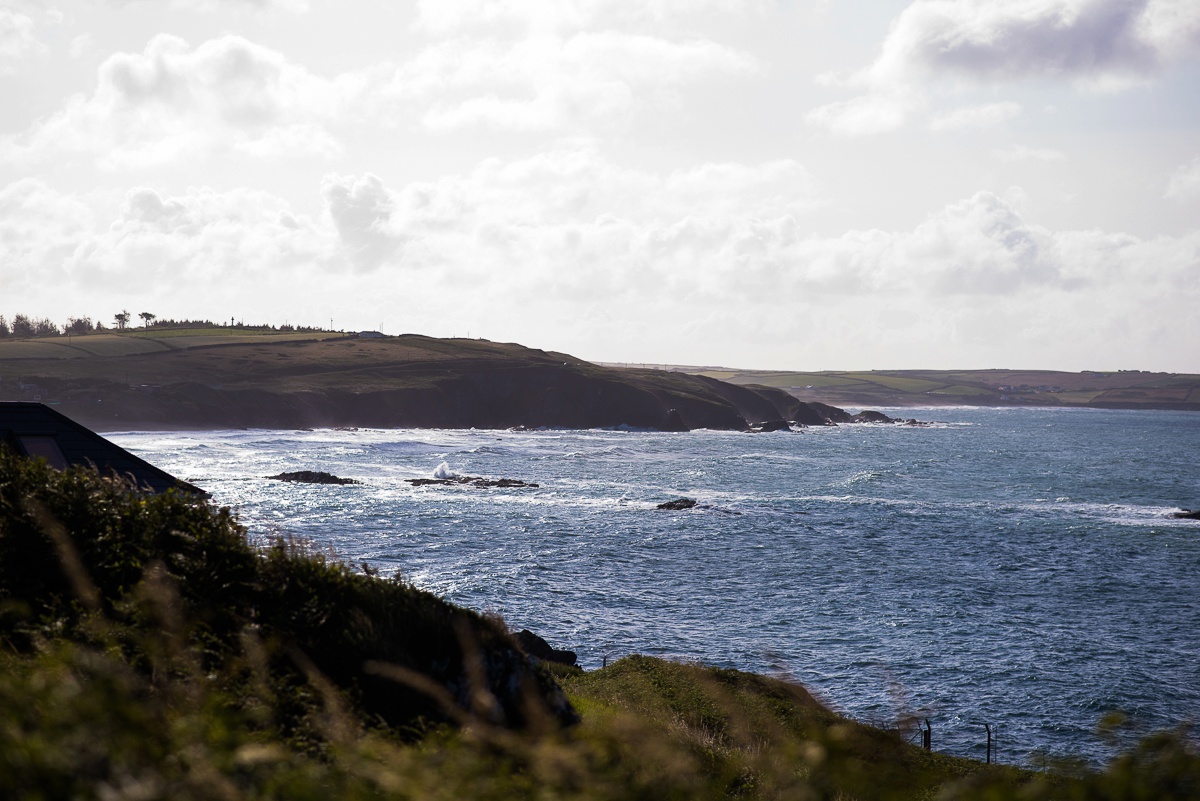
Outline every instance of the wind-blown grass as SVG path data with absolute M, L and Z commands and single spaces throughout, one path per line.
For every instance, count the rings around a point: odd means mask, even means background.
M 143 496 L 120 481 L 80 469 L 63 473 L 0 453 L 0 799 L 656 799 L 1185 798 L 1197 795 L 1200 756 L 1183 733 L 1155 735 L 1103 773 L 1038 774 L 930 753 L 909 745 L 900 734 L 863 726 L 832 713 L 796 685 L 750 674 L 631 656 L 599 671 L 555 668 L 573 710 L 548 672 L 519 653 L 500 622 L 451 605 L 396 579 L 383 579 L 278 540 L 254 544 L 229 511 L 183 495 Z

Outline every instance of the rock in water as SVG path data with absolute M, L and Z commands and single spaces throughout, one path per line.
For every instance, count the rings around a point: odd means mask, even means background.
M 687 498 L 679 498 L 674 500 L 657 505 L 655 509 L 662 510 L 684 510 L 693 508 L 698 504 L 695 500 Z
M 893 423 L 897 421 L 880 412 L 872 410 L 864 410 L 853 416 L 852 421 L 858 423 Z
M 1172 513 L 1170 516 L 1176 519 L 1187 519 L 1200 520 L 1200 510 L 1182 510 L 1184 511 Z
M 362 484 L 358 480 L 346 478 L 341 478 L 329 473 L 320 471 L 296 471 L 280 473 L 267 479 L 291 482 L 320 484 L 343 485 L 349 485 Z
M 429 486 L 468 485 L 478 488 L 539 488 L 539 484 L 509 478 L 491 479 L 481 477 L 456 475 L 451 477 L 437 478 L 424 478 L 406 479 L 407 482 L 414 486 Z

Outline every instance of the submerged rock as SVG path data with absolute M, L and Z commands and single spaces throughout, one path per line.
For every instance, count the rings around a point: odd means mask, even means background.
M 277 480 L 289 482 L 338 485 L 354 485 L 363 483 L 356 480 L 347 478 L 341 478 L 329 473 L 320 471 L 294 471 L 266 477 L 271 480 Z
M 655 509 L 662 510 L 683 510 L 690 509 L 696 506 L 697 502 L 691 498 L 682 497 L 677 499 L 657 505 Z

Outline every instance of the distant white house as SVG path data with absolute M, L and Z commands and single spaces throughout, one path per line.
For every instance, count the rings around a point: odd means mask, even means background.
M 361 338 L 384 338 L 386 334 L 376 331 L 360 331 L 357 335 Z

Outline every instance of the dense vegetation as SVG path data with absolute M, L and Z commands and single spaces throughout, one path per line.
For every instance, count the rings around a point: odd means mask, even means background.
M 119 480 L 76 469 L 63 473 L 0 452 L 0 797 L 52 799 L 478 799 L 929 798 L 1117 799 L 1194 798 L 1200 790 L 1200 755 L 1182 732 L 1154 736 L 1102 773 L 1033 774 L 922 751 L 898 734 L 863 726 L 835 715 L 794 685 L 745 673 L 630 656 L 602 670 L 557 669 L 571 706 L 547 673 L 516 651 L 501 622 L 456 608 L 395 578 L 374 576 L 280 540 L 253 542 L 228 511 L 184 495 L 143 496 Z
M 38 338 L 62 336 L 81 336 L 109 331 L 100 320 L 93 321 L 90 316 L 70 317 L 61 328 L 49 318 L 34 318 L 18 313 L 10 321 L 0 314 L 0 338 Z M 149 312 L 143 312 L 138 315 L 142 320 L 141 330 L 208 329 L 226 329 L 239 331 L 320 332 L 326 329 L 286 324 L 278 326 L 271 324 L 249 324 L 232 320 L 227 323 L 217 323 L 210 320 L 187 320 L 161 319 Z M 132 315 L 126 310 L 114 315 L 113 329 L 119 331 L 128 330 Z

